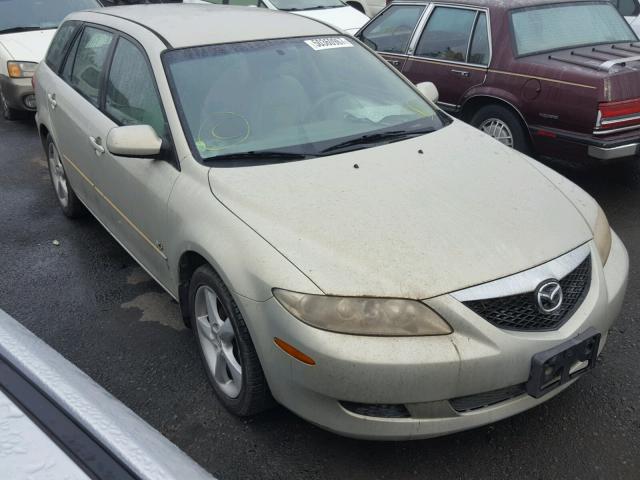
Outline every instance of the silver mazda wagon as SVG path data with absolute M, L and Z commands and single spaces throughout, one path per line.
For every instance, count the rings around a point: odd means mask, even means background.
M 192 327 L 211 383 L 220 402 L 236 415 L 253 415 L 278 402 L 304 418 L 336 433 L 363 438 L 392 439 L 425 438 L 476 427 L 522 412 L 556 395 L 594 367 L 623 301 L 628 271 L 628 254 L 598 205 L 587 193 L 557 173 L 440 111 L 433 102 L 437 94 L 432 85 L 414 86 L 359 41 L 312 19 L 268 10 L 199 5 L 141 5 L 76 13 L 66 18 L 36 74 L 37 120 L 55 191 L 64 215 L 74 218 L 88 210 L 181 306 L 186 323 Z

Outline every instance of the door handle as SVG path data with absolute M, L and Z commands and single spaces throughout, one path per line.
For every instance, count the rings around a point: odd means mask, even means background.
M 400 62 L 399 60 L 387 60 L 391 65 L 395 67 L 399 66 Z
M 467 78 L 471 75 L 470 74 L 468 71 L 453 69 L 452 68 L 451 72 L 462 77 Z
M 105 151 L 105 148 L 101 145 L 102 141 L 100 137 L 95 138 L 95 137 L 90 136 L 89 139 L 90 142 L 95 151 L 96 155 L 98 156 L 102 155 Z
M 49 93 L 47 96 L 52 110 L 56 108 L 57 105 L 56 96 L 54 93 Z

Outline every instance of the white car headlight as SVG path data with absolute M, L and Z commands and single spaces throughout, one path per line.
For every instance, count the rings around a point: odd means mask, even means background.
M 38 66 L 38 63 L 30 62 L 11 61 L 7 62 L 8 77 L 15 78 L 29 78 L 33 77 L 36 70 Z
M 421 302 L 415 300 L 388 298 L 342 297 L 306 294 L 279 289 L 274 289 L 273 294 L 280 304 L 290 313 L 303 322 L 321 329 L 348 334 L 378 336 L 411 336 L 444 335 L 452 333 L 452 328 L 438 314 Z
M 606 216 L 602 208 L 598 207 L 598 211 L 595 223 L 593 229 L 594 239 L 603 265 L 606 264 L 611 249 L 612 241 L 611 229 Z

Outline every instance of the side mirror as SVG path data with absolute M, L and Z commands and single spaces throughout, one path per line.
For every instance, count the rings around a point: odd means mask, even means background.
M 113 128 L 108 134 L 106 145 L 109 152 L 114 155 L 129 157 L 149 157 L 158 155 L 161 151 L 162 144 L 162 140 L 151 126 L 147 125 L 133 125 Z
M 439 94 L 436 86 L 431 82 L 423 82 L 416 85 L 417 89 L 429 100 L 436 104 L 439 98 Z

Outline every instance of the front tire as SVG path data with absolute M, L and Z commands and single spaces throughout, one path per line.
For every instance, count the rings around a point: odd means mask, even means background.
M 203 265 L 194 272 L 189 288 L 189 308 L 191 323 L 207 375 L 216 395 L 223 405 L 232 413 L 239 416 L 251 416 L 271 408 L 274 403 L 253 343 L 241 313 L 226 286 L 209 265 Z
M 85 209 L 83 205 L 76 195 L 68 180 L 65 169 L 58 150 L 51 136 L 47 134 L 46 143 L 46 151 L 50 177 L 59 204 L 65 216 L 69 218 L 77 218 L 81 216 L 85 213 Z
M 529 154 L 530 150 L 528 139 L 525 131 L 520 120 L 514 112 L 503 106 L 494 104 L 485 106 L 479 109 L 473 116 L 470 123 L 475 127 L 486 133 L 502 143 L 523 153 Z

